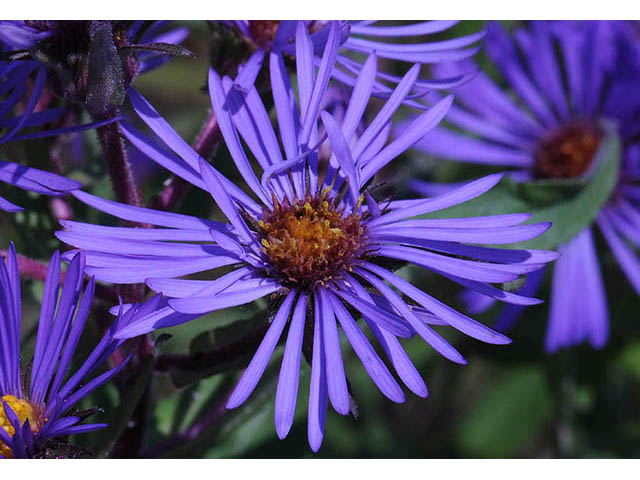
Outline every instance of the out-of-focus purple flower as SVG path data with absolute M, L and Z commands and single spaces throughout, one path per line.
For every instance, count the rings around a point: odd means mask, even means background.
M 243 20 L 231 22 L 239 31 L 255 45 L 256 49 L 235 81 L 235 86 L 243 91 L 252 86 L 266 56 L 297 55 L 303 54 L 314 56 L 314 66 L 319 66 L 328 40 L 332 23 L 338 23 L 340 48 L 335 60 L 332 75 L 336 80 L 353 87 L 368 55 L 374 52 L 381 61 L 400 63 L 410 68 L 413 64 L 428 65 L 461 61 L 474 55 L 480 49 L 478 43 L 484 35 L 483 31 L 448 40 L 433 40 L 434 36 L 445 32 L 455 25 L 457 21 L 432 21 L 414 22 L 403 25 L 384 25 L 377 21 L 264 21 Z M 412 97 L 421 97 L 431 90 L 449 88 L 466 82 L 475 74 L 475 70 L 469 70 L 462 73 L 437 79 L 418 79 L 406 101 L 410 101 Z M 378 71 L 371 94 L 377 96 L 389 96 L 402 77 L 390 72 Z M 300 51 L 298 23 L 303 24 L 311 40 L 307 51 Z
M 458 105 L 453 106 L 447 119 L 458 131 L 440 126 L 430 132 L 416 146 L 419 150 L 442 158 L 494 166 L 510 167 L 512 177 L 517 180 L 588 178 L 595 166 L 593 160 L 604 134 L 601 121 L 615 120 L 624 147 L 617 187 L 596 218 L 597 225 L 631 284 L 640 294 L 640 263 L 629 243 L 640 247 L 640 145 L 638 141 L 640 130 L 640 95 L 636 93 L 640 78 L 637 34 L 627 22 L 533 22 L 509 35 L 496 23 L 487 30 L 486 52 L 506 82 L 508 90 L 503 90 L 485 73 L 480 73 L 471 81 L 455 90 Z M 551 304 L 546 341 L 546 350 L 551 351 L 588 341 L 597 349 L 606 344 L 609 329 L 606 297 L 593 238 L 593 227 L 589 226 L 559 249 L 561 256 L 554 266 Z M 517 315 L 517 309 L 508 308 L 499 322 L 504 326 L 511 324 Z M 455 66 L 441 66 L 442 73 L 453 75 L 457 71 Z M 430 185 L 415 182 L 416 189 L 424 194 Z M 477 311 L 487 301 L 476 298 L 472 305 Z M 537 287 L 541 282 L 537 276 L 532 283 Z
M 95 283 L 91 278 L 83 292 L 83 278 L 84 256 L 78 253 L 72 260 L 64 280 L 64 285 L 60 289 L 60 255 L 56 251 L 51 259 L 45 283 L 34 354 L 28 377 L 21 369 L 20 343 L 21 339 L 21 309 L 20 278 L 15 250 L 11 243 L 6 261 L 0 261 L 0 458 L 28 458 L 38 454 L 42 446 L 53 439 L 103 428 L 106 424 L 79 424 L 83 419 L 75 414 L 66 415 L 81 399 L 111 379 L 124 366 L 126 362 L 87 381 L 87 377 L 101 365 L 124 341 L 113 338 L 114 332 L 131 320 L 140 309 L 132 309 L 121 315 L 78 370 L 68 377 L 70 364 L 88 316 L 93 298 Z M 30 379 L 28 386 L 24 383 L 26 378 Z
M 526 214 L 444 220 L 413 218 L 478 197 L 497 183 L 501 175 L 488 176 L 437 198 L 377 202 L 366 187 L 377 172 L 412 145 L 443 118 L 452 102 L 450 96 L 419 116 L 405 134 L 386 145 L 391 118 L 417 82 L 419 64 L 411 68 L 368 126 L 358 131 L 376 79 L 376 55 L 371 53 L 361 70 L 344 113 L 336 117 L 321 109 L 339 48 L 340 31 L 334 23 L 316 75 L 311 38 L 305 23 L 298 23 L 298 92 L 293 90 L 281 56 L 273 56 L 270 65 L 272 91 L 279 129 L 279 140 L 256 88 L 239 93 L 232 79 L 210 70 L 209 85 L 212 104 L 231 157 L 255 197 L 251 197 L 207 163 L 170 127 L 138 92 L 129 91 L 134 110 L 168 148 L 160 147 L 125 123 L 122 131 L 135 146 L 174 173 L 209 193 L 230 223 L 221 223 L 191 216 L 126 206 L 77 191 L 76 197 L 95 208 L 121 218 L 156 225 L 156 229 L 116 228 L 64 221 L 57 238 L 84 251 L 90 273 L 100 280 L 121 283 L 146 282 L 151 289 L 168 297 L 165 307 L 117 332 L 117 336 L 128 337 L 188 321 L 209 312 L 248 303 L 267 295 L 281 300 L 269 328 L 252 361 L 228 401 L 227 408 L 236 408 L 248 399 L 262 375 L 288 323 L 288 333 L 275 401 L 275 420 L 277 435 L 284 439 L 293 424 L 303 344 L 311 351 L 311 375 L 307 433 L 311 448 L 316 452 L 322 443 L 328 398 L 336 411 L 344 415 L 351 409 L 340 347 L 338 323 L 374 383 L 391 401 L 404 402 L 404 393 L 349 311 L 359 311 L 408 389 L 420 396 L 427 396 L 427 387 L 398 340 L 417 334 L 448 360 L 465 364 L 463 356 L 431 327 L 449 325 L 472 337 L 493 344 L 506 344 L 510 340 L 451 308 L 383 266 L 389 262 L 410 262 L 431 270 L 459 284 L 515 304 L 536 304 L 539 300 L 502 291 L 491 284 L 511 281 L 557 258 L 555 252 L 515 250 L 482 247 L 471 244 L 499 244 L 534 238 L 549 228 L 548 224 L 519 225 L 530 217 Z M 190 280 L 177 277 L 226 267 L 227 273 L 214 280 Z M 244 141 L 264 174 L 258 179 L 240 141 Z

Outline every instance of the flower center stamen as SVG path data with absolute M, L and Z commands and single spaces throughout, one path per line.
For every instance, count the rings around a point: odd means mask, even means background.
M 360 216 L 355 213 L 345 217 L 329 202 L 321 196 L 316 196 L 297 201 L 292 204 L 285 202 L 281 204 L 276 202 L 273 211 L 265 211 L 263 220 L 258 223 L 263 251 L 275 273 L 282 277 L 284 281 L 293 287 L 313 289 L 317 284 L 322 284 L 346 271 L 350 270 L 352 261 L 363 245 L 364 228 L 360 224 Z
M 17 397 L 13 395 L 3 395 L 2 400 L 7 403 L 19 419 L 21 426 L 29 419 L 29 424 L 33 433 L 37 433 L 43 425 L 41 408 L 32 405 L 26 400 Z M 9 420 L 4 409 L 4 405 L 0 402 L 0 428 L 2 428 L 12 437 L 15 433 L 15 429 Z M 0 440 L 0 453 L 6 458 L 13 458 L 12 450 Z
M 249 31 L 254 42 L 258 46 L 266 50 L 269 49 L 275 38 L 276 33 L 280 23 L 280 20 L 271 20 L 253 21 L 249 20 Z
M 586 172 L 592 163 L 603 135 L 602 130 L 597 126 L 588 122 L 577 122 L 564 127 L 540 142 L 535 153 L 535 159 L 534 174 L 536 178 L 578 178 Z

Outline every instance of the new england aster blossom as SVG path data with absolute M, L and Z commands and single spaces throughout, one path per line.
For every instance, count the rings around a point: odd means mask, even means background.
M 553 269 L 551 306 L 545 344 L 548 352 L 587 341 L 594 347 L 600 348 L 607 342 L 609 327 L 606 296 L 594 242 L 594 226 L 600 230 L 624 273 L 635 290 L 640 294 L 640 262 L 628 242 L 639 247 L 640 211 L 640 147 L 637 141 L 639 132 L 640 96 L 634 94 L 640 75 L 635 35 L 630 24 L 623 22 L 530 22 L 530 28 L 518 28 L 511 37 L 496 23 L 489 28 L 486 41 L 487 54 L 506 82 L 508 89 L 503 91 L 487 74 L 481 72 L 471 82 L 454 90 L 459 104 L 452 108 L 446 120 L 460 129 L 456 132 L 441 126 L 431 131 L 416 147 L 420 150 L 444 158 L 494 166 L 512 167 L 511 174 L 517 181 L 567 179 L 587 179 L 597 166 L 593 163 L 604 135 L 602 120 L 614 120 L 623 145 L 618 182 L 611 196 L 598 213 L 595 222 L 558 249 L 561 254 Z M 516 319 L 521 309 L 510 306 L 503 311 L 499 325 L 506 328 Z M 478 311 L 492 305 L 491 299 L 470 293 L 471 307 Z M 529 277 L 525 294 L 535 294 L 544 276 L 539 272 Z M 425 192 L 430 186 L 416 183 L 417 190 Z M 455 66 L 443 67 L 449 75 L 455 73 Z
M 136 113 L 169 148 L 161 147 L 126 123 L 122 130 L 135 147 L 192 184 L 209 192 L 230 223 L 221 223 L 186 215 L 126 206 L 81 192 L 73 194 L 85 203 L 119 218 L 158 226 L 155 230 L 100 226 L 64 221 L 65 230 L 57 233 L 59 239 L 83 250 L 87 259 L 87 271 L 101 280 L 122 283 L 146 282 L 151 289 L 168 297 L 163 308 L 122 328 L 116 335 L 125 338 L 187 321 L 213 311 L 244 304 L 266 296 L 280 300 L 269 329 L 226 405 L 231 409 L 239 406 L 251 395 L 288 324 L 288 332 L 275 400 L 275 423 L 278 436 L 284 439 L 292 425 L 299 383 L 299 372 L 303 345 L 312 346 L 308 434 L 310 447 L 316 452 L 322 443 L 328 398 L 337 413 L 348 414 L 350 401 L 340 348 L 338 324 L 373 381 L 385 396 L 396 402 L 405 401 L 403 391 L 352 315 L 357 311 L 380 344 L 401 380 L 418 396 L 427 396 L 427 387 L 397 339 L 419 335 L 446 359 L 465 364 L 464 357 L 431 326 L 451 326 L 474 338 L 493 344 L 508 344 L 509 339 L 453 309 L 382 266 L 385 260 L 408 262 L 425 267 L 457 283 L 510 303 L 531 305 L 540 301 L 500 290 L 491 284 L 510 281 L 537 269 L 557 256 L 554 252 L 489 248 L 474 244 L 500 244 L 529 239 L 547 230 L 548 224 L 519 225 L 530 216 L 520 214 L 448 220 L 411 219 L 479 196 L 498 182 L 501 175 L 488 176 L 437 198 L 377 202 L 366 187 L 377 172 L 409 147 L 443 118 L 451 103 L 449 96 L 419 116 L 403 135 L 386 145 L 391 117 L 415 85 L 420 65 L 411 68 L 366 128 L 357 134 L 376 79 L 376 55 L 370 55 L 362 68 L 340 124 L 327 111 L 319 112 L 339 48 L 338 42 L 327 42 L 317 74 L 308 35 L 296 58 L 299 75 L 297 96 L 281 59 L 270 63 L 271 86 L 283 152 L 265 106 L 254 87 L 243 94 L 233 87 L 233 80 L 210 70 L 209 85 L 212 104 L 229 152 L 255 198 L 246 194 L 192 150 L 137 91 L 129 92 Z M 231 271 L 214 280 L 180 279 L 184 275 L 212 270 L 231 266 Z M 241 144 L 241 138 L 264 173 L 259 180 Z
M 127 362 L 106 371 L 90 380 L 86 380 L 124 341 L 113 338 L 113 333 L 132 319 L 141 308 L 132 309 L 121 315 L 81 366 L 69 376 L 69 368 L 89 313 L 96 284 L 92 278 L 83 290 L 83 277 L 84 257 L 80 253 L 72 259 L 61 289 L 60 255 L 56 251 L 51 259 L 46 277 L 33 359 L 30 363 L 30 377 L 21 371 L 20 341 L 21 317 L 20 278 L 15 250 L 11 243 L 6 261 L 0 261 L 0 458 L 25 458 L 37 456 L 43 447 L 54 439 L 104 428 L 106 424 L 79 424 L 83 419 L 81 412 L 70 411 L 81 399 L 111 379 Z
M 410 66 L 414 64 L 428 65 L 444 62 L 456 62 L 473 56 L 480 48 L 477 44 L 484 35 L 483 31 L 447 40 L 433 40 L 433 36 L 446 32 L 455 25 L 458 21 L 427 21 L 391 26 L 375 21 L 266 21 L 240 20 L 231 22 L 255 47 L 255 51 L 248 60 L 243 70 L 235 80 L 235 86 L 243 91 L 253 86 L 266 55 L 274 56 L 307 54 L 314 56 L 314 65 L 319 66 L 327 42 L 337 41 L 340 45 L 332 73 L 334 79 L 353 87 L 364 64 L 361 60 L 373 52 L 382 59 Z M 431 89 L 451 88 L 468 80 L 474 72 L 468 71 L 454 76 L 438 79 L 420 79 L 415 82 L 412 92 L 413 96 L 420 97 Z M 389 95 L 402 77 L 388 72 L 377 72 L 372 94 L 378 96 Z M 300 42 L 301 37 L 307 37 L 308 41 Z M 299 51 L 302 44 L 307 52 Z

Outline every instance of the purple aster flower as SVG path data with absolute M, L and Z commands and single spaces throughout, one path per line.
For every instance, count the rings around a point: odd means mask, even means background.
M 573 179 L 587 178 L 596 167 L 595 155 L 604 136 L 603 120 L 614 120 L 623 145 L 618 183 L 612 195 L 602 207 L 595 221 L 623 271 L 636 291 L 640 294 L 640 263 L 631 245 L 639 246 L 640 216 L 640 145 L 637 141 L 639 132 L 640 96 L 634 93 L 640 80 L 640 65 L 634 33 L 627 22 L 530 22 L 529 28 L 518 28 L 511 37 L 497 24 L 490 25 L 486 41 L 487 54 L 508 85 L 504 91 L 486 73 L 481 73 L 469 83 L 454 90 L 459 104 L 453 106 L 447 119 L 458 131 L 440 126 L 433 130 L 416 145 L 419 150 L 447 159 L 511 168 L 511 176 L 518 181 Z M 562 257 L 554 264 L 549 322 L 545 345 L 550 352 L 587 341 L 597 349 L 607 342 L 609 326 L 606 296 L 594 242 L 594 227 L 590 225 L 559 249 Z M 505 327 L 511 325 L 522 309 L 509 307 L 503 311 L 498 326 Z M 474 293 L 468 293 L 472 308 L 478 312 L 494 303 Z M 541 282 L 542 275 L 530 277 L 527 293 L 534 294 Z M 431 189 L 431 185 L 416 181 L 416 189 L 424 194 Z M 441 67 L 448 74 L 455 74 L 455 66 Z
M 377 21 L 287 21 L 271 20 L 265 21 L 242 20 L 231 22 L 256 48 L 235 81 L 235 86 L 243 91 L 252 86 L 267 54 L 276 56 L 305 54 L 314 56 L 315 67 L 320 66 L 322 54 L 328 41 L 337 41 L 340 45 L 332 73 L 335 79 L 353 88 L 365 62 L 361 60 L 375 51 L 378 58 L 406 65 L 408 70 L 413 64 L 427 65 L 464 60 L 474 55 L 481 48 L 477 45 L 484 35 L 483 31 L 448 40 L 436 40 L 424 41 L 425 37 L 441 34 L 455 25 L 457 21 L 432 21 L 414 22 L 403 25 L 384 25 Z M 454 76 L 437 79 L 419 79 L 413 86 L 412 95 L 418 97 L 433 89 L 451 88 L 468 80 L 476 73 L 471 70 Z M 400 76 L 386 72 L 377 72 L 371 95 L 382 96 L 389 95 L 401 80 Z M 303 52 L 299 48 L 303 28 L 310 40 L 307 51 Z M 336 39 L 331 29 L 336 29 Z
M 42 446 L 53 439 L 103 428 L 106 424 L 79 424 L 83 419 L 79 413 L 71 411 L 77 402 L 108 381 L 119 372 L 126 362 L 87 381 L 87 377 L 101 365 L 124 341 L 113 338 L 113 333 L 132 319 L 141 309 L 132 309 L 121 315 L 78 370 L 68 376 L 70 364 L 87 319 L 93 298 L 95 283 L 91 278 L 83 292 L 83 277 L 84 257 L 81 253 L 72 259 L 61 289 L 60 255 L 56 251 L 51 259 L 45 282 L 34 355 L 30 365 L 30 377 L 21 371 L 20 339 L 21 313 L 20 280 L 16 253 L 11 243 L 6 261 L 0 261 L 0 458 L 28 458 L 37 455 Z
M 311 376 L 308 416 L 308 437 L 311 448 L 318 451 L 322 441 L 328 399 L 339 414 L 347 414 L 351 407 L 340 347 L 338 324 L 376 386 L 392 401 L 404 402 L 403 390 L 373 347 L 352 313 L 361 315 L 405 385 L 418 396 L 427 397 L 427 387 L 397 339 L 419 335 L 446 359 L 465 364 L 464 357 L 432 327 L 449 325 L 474 338 L 493 344 L 507 344 L 509 339 L 453 309 L 384 267 L 385 262 L 408 262 L 425 267 L 461 285 L 513 304 L 536 304 L 539 300 L 503 291 L 491 284 L 512 281 L 556 258 L 555 252 L 490 248 L 476 244 L 502 244 L 533 238 L 550 228 L 548 224 L 521 225 L 530 215 L 522 214 L 447 220 L 419 219 L 415 217 L 475 198 L 497 184 L 501 175 L 488 176 L 437 198 L 377 202 L 367 188 L 374 175 L 437 124 L 447 112 L 452 100 L 449 96 L 421 115 L 403 135 L 387 144 L 391 118 L 418 81 L 419 64 L 411 68 L 365 129 L 358 131 L 376 79 L 376 55 L 371 53 L 362 68 L 340 121 L 321 109 L 339 46 L 334 28 L 316 75 L 309 30 L 299 23 L 298 92 L 293 90 L 281 56 L 270 61 L 271 84 L 280 138 L 255 87 L 243 93 L 233 88 L 234 81 L 209 70 L 209 86 L 212 104 L 231 157 L 255 197 L 251 197 L 196 154 L 137 91 L 130 91 L 131 102 L 141 119 L 168 147 L 160 147 L 125 122 L 123 132 L 136 147 L 177 175 L 209 193 L 230 222 L 226 224 L 185 215 L 123 205 L 78 191 L 73 195 L 93 207 L 122 219 L 144 222 L 161 228 L 139 229 L 100 226 L 63 221 L 64 231 L 56 233 L 59 239 L 85 251 L 88 272 L 101 280 L 120 283 L 145 282 L 151 289 L 168 297 L 161 309 L 128 325 L 116 334 L 119 338 L 139 335 L 161 327 L 180 324 L 212 311 L 245 304 L 266 296 L 280 300 L 267 333 L 227 403 L 228 409 L 240 406 L 254 390 L 287 326 L 286 342 L 275 400 L 275 424 L 279 438 L 286 437 L 294 418 L 302 350 L 310 351 Z M 213 280 L 181 279 L 185 275 L 223 268 L 228 272 Z M 259 179 L 240 141 L 244 141 L 263 174 Z

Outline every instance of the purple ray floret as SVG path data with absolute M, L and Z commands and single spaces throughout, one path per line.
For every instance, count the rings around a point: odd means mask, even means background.
M 266 58 L 284 54 L 295 55 L 303 59 L 312 58 L 315 66 L 319 66 L 327 43 L 332 39 L 332 28 L 339 32 L 335 39 L 340 45 L 330 73 L 336 80 L 351 87 L 355 86 L 359 74 L 365 64 L 359 59 L 374 52 L 379 58 L 406 66 L 458 62 L 470 58 L 480 50 L 479 44 L 485 33 L 481 31 L 448 40 L 433 40 L 434 36 L 445 32 L 454 26 L 458 21 L 418 21 L 403 25 L 391 25 L 378 21 L 257 21 L 240 20 L 226 23 L 232 25 L 254 44 L 255 50 L 234 82 L 236 88 L 246 91 L 252 86 Z M 466 82 L 475 74 L 475 68 L 452 76 L 430 79 L 422 78 L 412 85 L 412 96 L 404 100 L 421 97 L 430 90 L 451 88 Z M 388 96 L 402 78 L 396 74 L 381 71 L 371 80 L 375 83 L 372 94 L 376 96 Z M 298 76 L 308 76 L 311 70 L 298 70 Z
M 447 359 L 464 364 L 464 357 L 435 330 L 448 325 L 482 341 L 502 345 L 511 341 L 436 299 L 380 265 L 395 259 L 420 265 L 469 288 L 492 292 L 495 298 L 520 305 L 539 301 L 504 292 L 491 283 L 510 281 L 557 258 L 553 252 L 502 249 L 477 246 L 501 239 L 520 241 L 540 235 L 549 225 L 522 226 L 528 215 L 500 216 L 451 221 L 412 219 L 478 197 L 498 183 L 502 175 L 491 175 L 436 198 L 378 202 L 366 188 L 378 171 L 410 147 L 441 120 L 453 101 L 449 96 L 417 117 L 416 128 L 386 144 L 391 116 L 416 85 L 418 66 L 409 70 L 368 125 L 364 126 L 363 115 L 374 86 L 376 57 L 371 53 L 359 74 L 342 116 L 321 109 L 339 47 L 340 29 L 332 27 L 316 73 L 313 56 L 296 54 L 297 92 L 293 89 L 281 57 L 272 56 L 270 74 L 278 131 L 274 128 L 260 96 L 253 85 L 244 92 L 234 87 L 234 80 L 209 71 L 209 86 L 212 104 L 229 152 L 252 195 L 245 194 L 187 145 L 138 92 L 129 92 L 136 113 L 166 145 L 161 148 L 141 132 L 125 125 L 124 135 L 170 171 L 209 193 L 229 223 L 220 223 L 187 215 L 126 206 L 77 191 L 73 194 L 88 205 L 122 219 L 156 225 L 155 229 L 108 227 L 66 221 L 57 236 L 66 243 L 82 250 L 87 258 L 87 271 L 98 279 L 121 283 L 142 282 L 165 297 L 161 308 L 117 331 L 116 337 L 132 337 L 163 327 L 180 324 L 212 311 L 249 303 L 266 295 L 279 300 L 266 336 L 228 401 L 227 408 L 239 407 L 251 395 L 286 330 L 286 346 L 276 393 L 275 420 L 278 437 L 285 438 L 293 424 L 303 349 L 310 353 L 311 373 L 307 439 L 314 452 L 321 447 L 328 401 L 340 415 L 349 412 L 350 402 L 339 339 L 341 329 L 374 383 L 391 401 L 404 402 L 404 392 L 352 315 L 357 312 L 380 343 L 397 375 L 414 394 L 427 397 L 427 387 L 397 339 L 418 335 Z M 177 277 L 225 266 L 227 272 L 213 280 L 193 280 Z M 308 49 L 308 30 L 300 27 L 296 49 Z M 253 164 L 259 165 L 263 175 L 256 174 Z

